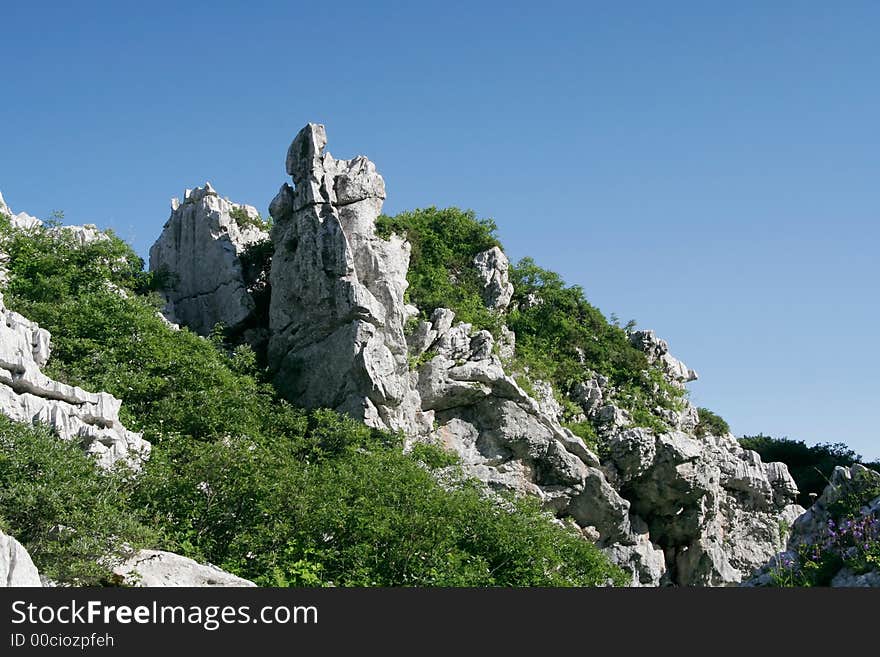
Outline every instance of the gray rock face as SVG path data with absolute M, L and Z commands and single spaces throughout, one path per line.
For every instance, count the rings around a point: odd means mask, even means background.
M 50 336 L 48 332 L 20 315 L 5 308 L 0 296 L 0 412 L 14 420 L 25 422 L 42 422 L 53 428 L 63 440 L 74 440 L 81 444 L 87 453 L 93 454 L 101 465 L 109 467 L 121 459 L 136 467 L 149 453 L 150 445 L 140 434 L 128 431 L 119 420 L 120 401 L 106 392 L 93 393 L 52 380 L 43 374 L 40 369 L 50 358 Z
M 686 585 L 725 585 L 738 583 L 781 547 L 783 539 L 779 532 L 779 518 L 801 514 L 802 509 L 793 504 L 797 490 L 787 470 L 779 464 L 764 464 L 755 452 L 743 450 L 732 436 L 700 438 L 678 431 L 658 435 L 649 429 L 627 429 L 613 435 L 610 442 L 611 463 L 616 470 L 623 495 L 632 501 L 634 511 L 647 521 L 652 540 L 664 546 L 672 582 Z
M 16 228 L 26 230 L 44 225 L 41 220 L 26 213 L 22 212 L 15 214 L 6 203 L 0 193 L 0 214 L 7 216 L 10 220 L 12 226 Z
M 506 309 L 510 303 L 515 289 L 509 279 L 509 262 L 506 256 L 500 248 L 496 246 L 478 254 L 473 261 L 484 288 L 483 293 L 483 299 L 487 306 L 492 309 L 502 311 Z
M 16 540 L 0 531 L 0 587 L 41 587 L 42 583 L 38 571 L 25 548 Z M 0 197 L 0 203 L 2 203 L 2 197 Z
M 242 267 L 241 256 L 251 246 L 268 238 L 268 233 L 251 222 L 259 218 L 257 210 L 250 206 L 233 203 L 219 196 L 207 182 L 204 187 L 186 191 L 182 203 L 173 198 L 171 214 L 159 238 L 150 250 L 150 271 L 168 273 L 171 283 L 163 292 L 168 302 L 164 313 L 169 322 L 184 324 L 201 335 L 208 335 L 217 322 L 232 330 L 242 325 L 256 308 Z M 249 221 L 242 221 L 234 215 L 249 217 Z
M 364 420 L 369 426 L 416 431 L 425 424 L 407 365 L 407 344 L 403 329 L 407 314 L 403 299 L 410 251 L 409 243 L 394 235 L 388 241 L 375 236 L 375 224 L 385 196 L 384 181 L 370 161 L 362 157 L 339 161 L 324 151 L 326 136 L 322 125 L 310 124 L 299 133 L 288 150 L 287 169 L 296 187 L 284 185 L 269 207 L 275 222 L 271 236 L 275 245 L 270 278 L 272 290 L 269 318 L 269 363 L 274 367 L 276 384 L 281 393 L 307 407 L 330 407 Z
M 633 585 L 658 585 L 666 570 L 663 553 L 649 540 L 644 522 L 630 514 L 630 503 L 617 492 L 605 476 L 597 456 L 578 437 L 558 424 L 559 409 L 549 384 L 537 385 L 539 399 L 532 398 L 504 371 L 501 360 L 485 347 L 491 338 L 463 323 L 454 324 L 454 313 L 447 309 L 437 309 L 429 322 L 422 322 L 411 341 L 411 354 L 418 357 L 431 356 L 419 369 L 417 387 L 424 412 L 433 412 L 436 429 L 423 439 L 438 443 L 460 455 L 465 472 L 487 484 L 491 488 L 536 496 L 559 516 L 570 517 L 618 563 L 633 572 Z
M 141 587 L 254 587 L 255 583 L 229 573 L 212 565 L 203 565 L 191 559 L 173 553 L 155 550 L 140 550 L 130 558 L 113 569 L 114 574 L 121 578 L 126 585 Z
M 657 337 L 653 331 L 649 330 L 634 331 L 630 336 L 630 342 L 645 353 L 650 363 L 660 362 L 669 380 L 680 385 L 698 379 L 698 375 L 694 370 L 690 369 L 682 362 L 670 354 L 667 342 Z

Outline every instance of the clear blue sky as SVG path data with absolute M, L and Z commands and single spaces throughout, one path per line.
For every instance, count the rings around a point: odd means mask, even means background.
M 387 182 L 389 212 L 431 204 L 461 206 L 495 218 L 510 256 L 530 256 L 585 288 L 593 304 L 658 331 L 702 378 L 692 385 L 692 399 L 723 414 L 738 434 L 762 432 L 817 442 L 844 441 L 869 458 L 880 458 L 878 308 L 878 193 L 880 189 L 880 2 L 473 3 L 265 2 L 244 3 L 4 3 L 0 39 L 0 187 L 12 208 L 41 216 L 62 208 L 69 223 L 92 222 L 115 229 L 144 255 L 169 215 L 168 198 L 209 179 L 223 195 L 264 208 L 283 181 L 285 148 L 306 121 L 326 123 L 332 153 L 341 158 L 363 153 L 375 161 Z

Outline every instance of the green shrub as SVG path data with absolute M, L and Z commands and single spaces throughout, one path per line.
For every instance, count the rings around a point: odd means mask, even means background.
M 137 478 L 101 472 L 73 446 L 40 429 L 24 438 L 42 441 L 29 451 L 15 435 L 0 464 L 5 525 L 24 542 L 46 574 L 63 582 L 102 583 L 106 574 L 94 559 L 118 549 L 114 536 L 136 546 L 147 542 L 219 565 L 265 585 L 589 585 L 622 581 L 622 575 L 596 547 L 557 525 L 530 500 L 499 505 L 473 484 L 441 485 L 426 467 L 449 467 L 453 456 L 426 445 L 404 456 L 399 438 L 330 411 L 305 412 L 278 398 L 249 347 L 226 348 L 222 329 L 206 340 L 186 330 L 172 331 L 157 315 L 157 300 L 139 292 L 148 288 L 131 251 L 116 239 L 81 247 L 39 229 L 33 232 L 7 231 L 0 236 L 11 247 L 6 303 L 52 331 L 53 356 L 47 371 L 56 378 L 93 390 L 106 390 L 123 400 L 122 420 L 153 442 L 153 454 Z M 52 533 L 55 525 L 77 529 L 73 534 Z
M 402 213 L 394 217 L 382 216 L 377 222 L 377 233 L 385 238 L 393 232 L 404 236 L 413 244 L 408 279 L 407 300 L 418 306 L 425 319 L 438 307 L 452 308 L 458 320 L 471 323 L 478 329 L 488 329 L 497 336 L 503 322 L 517 334 L 516 358 L 513 367 L 518 381 L 527 392 L 531 390 L 525 376 L 549 380 L 562 395 L 592 372 L 607 375 L 615 385 L 628 388 L 629 408 L 643 425 L 663 429 L 666 425 L 650 411 L 656 406 L 671 408 L 684 393 L 662 381 L 657 383 L 659 372 L 649 366 L 643 353 L 630 344 L 625 330 L 608 321 L 599 310 L 588 303 L 581 287 L 566 285 L 557 274 L 540 268 L 529 257 L 512 266 L 510 274 L 515 291 L 509 313 L 500 315 L 485 308 L 482 289 L 473 260 L 477 254 L 499 244 L 494 221 L 478 219 L 473 212 L 451 208 L 442 210 L 433 207 Z
M 730 428 L 727 422 L 720 416 L 706 408 L 698 408 L 698 423 L 695 430 L 696 435 L 700 437 L 704 437 L 708 435 L 717 436 L 721 436 L 730 432 Z
M 259 214 L 255 217 L 250 216 L 242 206 L 236 206 L 231 209 L 229 213 L 231 218 L 236 222 L 237 226 L 241 229 L 246 229 L 252 227 L 265 231 L 271 230 L 271 219 L 265 219 Z
M 487 329 L 497 333 L 498 318 L 486 308 L 482 296 L 482 286 L 472 259 L 479 253 L 498 245 L 495 223 L 489 219 L 478 219 L 473 211 L 463 211 L 456 208 L 439 209 L 431 207 L 398 214 L 394 217 L 380 216 L 376 222 L 378 235 L 385 238 L 394 233 L 407 238 L 412 246 L 410 265 L 407 277 L 408 282 L 407 301 L 418 306 L 426 320 L 437 307 L 450 308 L 456 313 L 456 320 L 471 323 L 478 329 Z
M 132 474 L 121 468 L 112 472 L 104 471 L 73 442 L 63 441 L 46 427 L 15 423 L 0 415 L 0 507 L 3 511 L 3 530 L 16 537 L 25 546 L 41 574 L 57 582 L 84 586 L 106 584 L 112 579 L 106 560 L 125 557 L 129 548 L 153 545 L 158 539 L 156 533 L 138 521 L 137 513 L 128 505 L 128 496 L 133 485 Z
M 283 439 L 259 443 L 241 437 L 207 445 L 180 439 L 151 459 L 136 499 L 150 521 L 164 527 L 173 548 L 198 559 L 208 560 L 266 586 L 385 586 L 414 585 L 463 586 L 600 585 L 608 581 L 622 583 L 621 571 L 610 565 L 598 549 L 572 532 L 556 527 L 533 501 L 514 501 L 511 509 L 487 499 L 481 489 L 466 482 L 457 487 L 444 487 L 415 459 L 389 447 L 358 447 L 347 440 L 345 428 L 332 442 L 346 443 L 330 457 L 304 461 L 295 444 Z

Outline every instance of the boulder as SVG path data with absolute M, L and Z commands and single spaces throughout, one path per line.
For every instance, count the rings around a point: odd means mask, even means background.
M 805 512 L 799 507 L 792 509 L 784 520 L 786 526 L 790 527 L 787 544 L 771 557 L 744 582 L 745 586 L 768 586 L 774 584 L 774 574 L 781 570 L 797 569 L 801 567 L 799 554 L 817 549 L 831 549 L 841 556 L 851 555 L 853 538 L 858 535 L 859 541 L 880 541 L 880 474 L 860 464 L 847 467 L 837 466 L 831 476 L 829 483 L 811 507 Z M 880 567 L 874 565 L 858 572 L 845 565 L 831 575 L 830 587 L 880 587 Z
M 488 307 L 494 310 L 502 311 L 506 309 L 510 303 L 515 289 L 509 279 L 509 262 L 506 256 L 500 248 L 496 246 L 474 256 L 474 263 L 483 286 L 483 300 Z
M 26 549 L 15 539 L 0 531 L 0 587 L 41 587 L 42 583 L 39 573 Z M 2 197 L 0 197 L 0 203 L 2 203 Z
M 256 586 L 253 582 L 236 576 L 210 564 L 203 565 L 191 559 L 173 553 L 156 550 L 140 550 L 127 560 L 113 568 L 113 572 L 124 585 L 142 587 L 252 587 Z

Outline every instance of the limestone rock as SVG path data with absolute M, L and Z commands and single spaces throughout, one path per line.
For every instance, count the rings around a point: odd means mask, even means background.
M 25 422 L 43 422 L 53 428 L 63 440 L 74 440 L 81 444 L 86 452 L 94 455 L 102 466 L 109 467 L 121 459 L 136 467 L 149 454 L 150 444 L 139 434 L 127 430 L 119 420 L 120 400 L 104 392 L 93 393 L 52 380 L 40 372 L 40 367 L 46 364 L 50 355 L 50 333 L 17 313 L 6 309 L 0 296 L 0 412 L 14 420 Z
M 122 579 L 126 585 L 141 587 L 254 587 L 255 583 L 234 575 L 212 565 L 203 565 L 191 559 L 173 553 L 155 550 L 140 550 L 127 560 L 113 568 L 114 574 Z
M 372 163 L 362 157 L 338 161 L 325 151 L 326 135 L 322 125 L 310 124 L 297 135 L 288 151 L 287 169 L 296 187 L 284 184 L 269 208 L 275 222 L 272 237 L 275 246 L 270 277 L 272 292 L 269 315 L 269 362 L 275 372 L 275 382 L 281 393 L 307 407 L 330 407 L 362 419 L 371 426 L 417 432 L 426 422 L 409 375 L 407 343 L 403 328 L 408 314 L 403 300 L 410 250 L 409 244 L 397 235 L 384 240 L 375 234 L 375 224 L 385 196 L 384 182 Z
M 572 398 L 582 409 L 588 417 L 593 417 L 603 404 L 603 387 L 600 381 L 596 378 L 592 378 L 585 381 L 576 383 L 571 393 Z
M 764 464 L 756 453 L 741 448 L 731 436 L 704 441 L 680 431 L 658 434 L 649 429 L 635 428 L 619 431 L 611 437 L 609 445 L 610 459 L 621 485 L 621 493 L 632 502 L 632 510 L 645 520 L 649 527 L 651 539 L 665 548 L 672 583 L 683 585 L 728 585 L 738 583 L 782 547 L 783 538 L 779 532 L 780 521 L 803 511 L 793 503 L 798 491 L 782 464 Z
M 185 325 L 201 335 L 208 335 L 217 323 L 222 323 L 227 329 L 234 330 L 243 325 L 256 308 L 242 264 L 242 255 L 252 246 L 268 238 L 268 233 L 257 225 L 259 216 L 255 207 L 233 203 L 219 196 L 209 183 L 205 187 L 186 190 L 183 202 L 173 200 L 171 214 L 159 238 L 150 249 L 150 271 L 166 273 L 170 284 L 162 291 L 168 301 L 164 313 L 170 323 Z M 248 221 L 240 221 L 246 215 Z
M 15 539 L 0 531 L 0 587 L 41 587 L 42 583 L 38 571 L 25 548 Z M 2 197 L 0 197 L 0 204 L 2 204 Z
M 767 586 L 773 584 L 773 572 L 779 568 L 799 567 L 798 549 L 812 550 L 812 546 L 823 546 L 830 543 L 829 524 L 833 522 L 834 531 L 841 532 L 841 518 L 836 517 L 835 508 L 842 500 L 860 499 L 866 502 L 861 508 L 849 511 L 854 512 L 857 520 L 866 520 L 876 525 L 880 520 L 880 474 L 860 464 L 855 464 L 847 468 L 839 466 L 833 472 L 828 485 L 810 508 L 805 512 L 799 507 L 791 511 L 785 519 L 791 530 L 785 549 L 772 557 L 745 582 L 744 586 Z M 835 587 L 880 587 L 880 568 L 875 567 L 858 574 L 848 567 L 843 567 L 831 577 L 830 586 Z M 859 531 L 866 530 L 863 525 Z
M 483 286 L 483 295 L 484 301 L 489 308 L 501 311 L 505 310 L 510 303 L 515 289 L 509 279 L 509 262 L 506 256 L 500 248 L 496 246 L 478 254 L 473 259 Z
M 848 468 L 839 466 L 835 468 L 828 485 L 807 512 L 800 516 L 793 525 L 789 544 L 790 548 L 801 545 L 821 543 L 824 539 L 828 522 L 833 516 L 832 509 L 835 503 L 849 496 L 859 495 L 862 491 L 869 490 L 873 487 L 880 488 L 880 474 L 857 463 Z M 861 511 L 863 515 L 873 514 L 880 518 L 880 496 Z
M 630 333 L 630 341 L 632 345 L 644 352 L 650 363 L 660 362 L 669 381 L 680 386 L 688 382 L 698 379 L 698 374 L 669 353 L 668 342 L 657 337 L 654 331 L 648 330 L 641 330 Z

